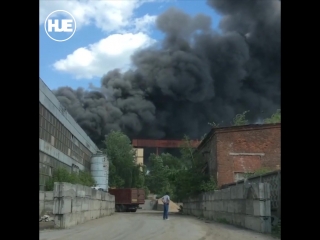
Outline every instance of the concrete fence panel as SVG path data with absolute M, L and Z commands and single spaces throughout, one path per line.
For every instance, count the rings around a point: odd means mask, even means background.
M 62 183 L 54 183 L 54 190 L 51 192 L 39 192 L 39 215 L 42 213 L 50 213 L 50 210 L 54 216 L 55 226 L 58 228 L 68 228 L 78 224 L 80 224 L 90 220 L 95 219 L 113 214 L 115 211 L 115 197 L 107 192 L 99 191 L 86 186 L 61 182 Z
M 270 189 L 269 183 L 250 183 L 244 182 L 244 183 L 236 185 L 223 189 L 204 193 L 195 198 L 186 199 L 183 203 L 183 212 L 186 214 L 193 215 L 199 217 L 204 217 L 205 219 L 221 221 L 240 226 L 259 232 L 266 233 L 271 233 L 271 212 Z

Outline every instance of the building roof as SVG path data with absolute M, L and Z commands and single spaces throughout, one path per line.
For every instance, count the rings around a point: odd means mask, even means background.
M 40 103 L 50 111 L 77 139 L 79 141 L 92 153 L 95 154 L 99 149 L 87 134 L 73 118 L 63 106 L 51 90 L 39 76 L 39 99 Z
M 213 136 L 217 133 L 234 132 L 245 131 L 249 131 L 263 129 L 277 128 L 281 128 L 281 123 L 273 123 L 269 124 L 252 124 L 236 126 L 220 127 L 213 127 L 210 131 L 201 142 L 199 146 L 198 145 L 197 150 L 202 148 L 208 141 L 210 141 Z

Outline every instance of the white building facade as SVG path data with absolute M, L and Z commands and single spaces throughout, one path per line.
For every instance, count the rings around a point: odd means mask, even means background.
M 45 183 L 52 175 L 54 168 L 64 167 L 70 171 L 82 171 L 86 170 L 90 171 L 91 162 L 91 158 L 98 152 L 98 148 L 80 126 L 75 121 L 58 100 L 52 92 L 39 77 L 39 190 L 45 190 Z

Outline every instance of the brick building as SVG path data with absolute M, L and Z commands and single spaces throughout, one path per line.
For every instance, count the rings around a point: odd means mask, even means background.
M 243 179 L 244 174 L 248 173 L 252 173 L 257 170 L 263 168 L 267 168 L 271 170 L 279 169 L 280 167 L 281 150 L 280 145 L 281 127 L 281 123 L 277 124 L 264 124 L 248 125 L 227 127 L 213 128 L 203 140 L 197 149 L 205 159 L 207 162 L 207 172 L 214 177 L 217 182 L 219 187 L 224 184 L 231 183 Z

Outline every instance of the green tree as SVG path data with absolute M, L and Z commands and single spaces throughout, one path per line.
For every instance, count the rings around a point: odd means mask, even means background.
M 281 109 L 278 109 L 270 118 L 266 118 L 264 121 L 264 123 L 268 124 L 273 123 L 281 123 Z
M 246 125 L 248 124 L 248 120 L 246 118 L 246 114 L 250 111 L 244 111 L 243 113 L 239 114 L 238 114 L 234 117 L 232 125 L 235 126 Z
M 137 188 L 144 188 L 145 186 L 145 185 L 146 167 L 141 164 L 133 167 L 133 172 L 132 176 L 133 176 L 132 182 L 132 186 L 136 187 Z
M 173 169 L 177 170 L 183 168 L 184 165 L 181 159 L 172 155 L 168 153 L 162 153 L 160 156 L 163 162 L 163 165 L 168 167 L 169 169 L 173 170 Z
M 186 135 L 183 140 L 183 143 L 180 149 L 181 155 L 180 162 L 184 163 L 180 169 L 170 169 L 169 174 L 169 178 L 171 186 L 171 189 L 173 189 L 175 199 L 181 201 L 187 197 L 191 197 L 201 192 L 208 191 L 215 189 L 216 187 L 215 180 L 206 175 L 204 170 L 206 166 L 206 162 L 196 150 L 192 147 L 190 139 Z
M 165 193 L 167 191 L 172 192 L 172 189 L 170 189 L 170 185 L 169 178 L 170 171 L 168 166 L 164 166 L 162 156 L 154 155 L 156 154 L 151 154 L 149 158 L 150 165 L 148 174 L 146 177 L 146 183 L 148 188 L 152 193 L 161 194 Z
M 133 174 L 137 174 L 135 160 L 135 153 L 129 138 L 125 134 L 120 131 L 111 131 L 106 137 L 104 142 L 105 146 L 104 152 L 108 157 L 110 163 L 109 168 L 109 185 L 112 187 L 124 187 L 129 188 L 133 187 L 133 179 L 136 179 L 137 176 L 133 176 Z
M 109 186 L 114 187 L 123 187 L 125 183 L 123 179 L 119 176 L 117 174 L 116 168 L 114 164 L 113 163 L 109 161 Z
M 205 161 L 192 146 L 189 138 L 186 135 L 183 140 L 183 143 L 180 148 L 181 157 L 175 157 L 167 153 L 163 153 L 160 155 L 151 154 L 149 158 L 150 166 L 149 173 L 146 177 L 146 185 L 152 192 L 161 195 L 168 191 L 172 199 L 176 201 L 181 201 L 186 198 L 193 196 L 201 192 L 209 191 L 215 189 L 216 187 L 215 181 L 207 175 L 205 173 L 206 162 Z

